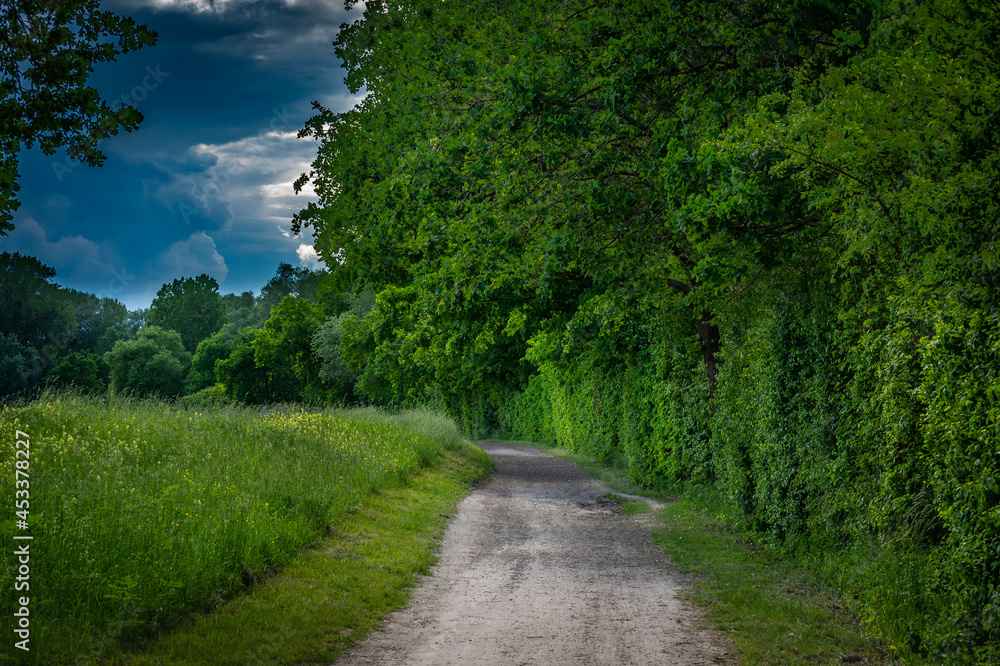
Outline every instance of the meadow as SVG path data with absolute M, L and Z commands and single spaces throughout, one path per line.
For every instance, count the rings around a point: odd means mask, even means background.
M 331 531 L 375 489 L 400 486 L 407 477 L 462 441 L 450 420 L 429 411 L 412 411 L 394 415 L 371 409 L 306 411 L 301 408 L 186 410 L 155 401 L 56 395 L 19 405 L 2 407 L 0 420 L 0 496 L 15 501 L 17 431 L 30 437 L 29 465 L 30 499 L 27 530 L 10 509 L 0 524 L 0 537 L 9 545 L 13 535 L 30 535 L 30 592 L 14 592 L 17 569 L 9 553 L 1 559 L 0 582 L 4 591 L 2 633 L 13 636 L 13 611 L 8 608 L 20 594 L 29 594 L 31 656 L 46 662 L 69 661 L 82 654 L 97 656 L 156 634 L 194 612 L 211 609 L 274 572 L 296 554 Z

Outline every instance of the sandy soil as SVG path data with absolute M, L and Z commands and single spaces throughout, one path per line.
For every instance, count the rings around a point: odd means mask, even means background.
M 724 638 L 703 628 L 701 614 L 679 598 L 685 587 L 682 577 L 672 571 L 663 552 L 650 542 L 650 515 L 625 516 L 601 494 L 613 492 L 574 464 L 527 447 L 479 442 L 497 464 L 497 473 L 464 500 L 446 532 L 437 566 L 415 592 L 409 608 L 392 614 L 384 628 L 339 661 L 337 665 L 386 664 L 469 665 L 655 664 L 672 665 L 731 663 Z

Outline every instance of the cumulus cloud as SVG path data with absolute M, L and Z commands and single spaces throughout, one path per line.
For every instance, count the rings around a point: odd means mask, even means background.
M 300 244 L 296 251 L 301 265 L 313 269 L 322 268 L 322 261 L 319 256 L 313 245 L 304 244 Z
M 152 198 L 158 201 L 173 213 L 178 221 L 197 229 L 217 231 L 227 231 L 232 228 L 234 213 L 232 206 L 218 180 L 213 177 L 211 169 L 198 174 L 173 175 L 167 182 L 160 183 L 147 181 L 143 183 L 144 189 L 150 192 Z
M 176 277 L 192 277 L 205 273 L 216 279 L 220 284 L 224 282 L 229 271 L 224 258 L 220 255 L 212 238 L 202 231 L 194 233 L 190 237 L 173 243 L 157 257 L 157 268 L 167 275 L 172 275 Z
M 363 16 L 364 6 L 360 4 L 350 11 L 345 10 L 343 3 L 326 0 L 286 0 L 282 2 L 239 2 L 232 0 L 225 3 L 217 3 L 214 13 L 230 17 L 231 22 L 242 21 L 246 25 L 253 25 L 253 29 L 242 30 L 203 46 L 207 51 L 252 58 L 268 65 L 287 65 L 296 63 L 329 61 L 332 66 L 336 66 L 332 44 L 341 24 Z M 192 0 L 202 7 L 208 4 L 201 0 Z
M 367 98 L 369 93 L 364 87 L 356 94 L 349 91 L 341 91 L 322 94 L 318 96 L 318 100 L 322 106 L 335 112 L 345 112 L 354 108 L 361 104 Z
M 316 195 L 312 182 L 306 183 L 299 192 L 295 195 L 294 181 L 286 181 L 288 182 L 272 183 L 263 185 L 260 189 L 260 193 L 264 196 L 270 198 L 284 198 L 291 195 L 302 197 L 315 197 Z M 305 171 L 309 167 L 308 163 L 299 163 L 297 167 Z
M 275 225 L 285 230 L 293 216 L 316 197 L 309 187 L 295 194 L 293 183 L 300 174 L 308 170 L 315 155 L 315 147 L 312 142 L 299 139 L 295 131 L 268 130 L 227 143 L 194 145 L 190 150 L 201 155 L 212 155 L 215 165 L 195 178 L 192 193 L 194 200 L 202 202 L 206 209 L 224 202 L 230 207 L 239 235 L 251 244 L 273 245 Z M 291 234 L 281 234 L 291 241 Z
M 205 26 L 226 25 L 225 34 L 213 34 L 213 39 L 201 40 L 192 46 L 201 53 L 249 61 L 257 68 L 274 72 L 280 71 L 287 77 L 301 81 L 325 81 L 340 68 L 332 44 L 341 25 L 361 17 L 366 7 L 360 2 L 351 11 L 346 10 L 343 3 L 326 0 L 105 0 L 117 11 L 130 15 L 138 8 L 155 13 L 181 16 Z

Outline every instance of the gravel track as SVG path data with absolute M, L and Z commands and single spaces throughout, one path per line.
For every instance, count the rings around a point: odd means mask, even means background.
M 496 463 L 497 472 L 465 499 L 446 531 L 436 567 L 415 591 L 408 608 L 392 614 L 383 628 L 336 663 L 343 666 L 369 664 L 480 665 L 680 665 L 731 663 L 723 636 L 703 628 L 702 614 L 679 598 L 687 584 L 669 565 L 666 555 L 649 540 L 653 522 L 649 514 L 622 515 L 614 502 L 601 496 L 613 491 L 570 462 L 528 447 L 477 441 Z

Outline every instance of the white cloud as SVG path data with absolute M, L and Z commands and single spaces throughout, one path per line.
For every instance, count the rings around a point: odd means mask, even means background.
M 320 96 L 318 100 L 324 107 L 338 113 L 345 112 L 355 108 L 365 101 L 369 94 L 368 89 L 362 89 L 357 94 L 353 94 L 347 91 Z
M 222 240 L 218 233 L 224 233 L 228 248 L 238 238 L 242 244 L 240 251 L 263 251 L 275 249 L 275 225 L 286 240 L 277 240 L 278 247 L 286 247 L 289 253 L 294 251 L 298 242 L 287 230 L 294 215 L 317 198 L 310 184 L 296 195 L 293 182 L 310 168 L 316 152 L 315 143 L 298 138 L 296 129 L 300 119 L 289 117 L 283 108 L 263 116 L 261 132 L 223 143 L 199 143 L 189 147 L 187 154 L 179 163 L 185 167 L 174 172 L 151 195 L 169 209 L 174 210 L 191 231 L 204 230 Z M 205 165 L 192 172 L 190 165 Z
M 229 270 L 224 259 L 218 252 L 214 240 L 204 232 L 196 232 L 188 238 L 171 244 L 168 249 L 158 256 L 156 262 L 159 268 L 164 274 L 178 277 L 193 277 L 205 273 L 215 278 L 220 284 L 224 282 Z
M 310 168 L 316 150 L 314 142 L 297 138 L 297 131 L 286 131 L 282 124 L 293 125 L 280 109 L 271 119 L 263 122 L 264 128 L 260 133 L 224 143 L 199 143 L 189 149 L 190 160 L 213 165 L 196 174 L 177 174 L 157 192 L 157 197 L 168 206 L 189 211 L 191 220 L 196 218 L 195 211 L 215 220 L 221 230 L 233 233 L 249 245 L 259 249 L 274 248 L 275 241 L 274 228 L 278 227 L 286 241 L 289 252 L 294 251 L 297 244 L 291 234 L 284 231 L 289 228 L 292 217 L 316 198 L 312 188 L 307 186 L 299 195 L 294 192 L 294 181 Z
M 227 231 L 232 228 L 234 216 L 233 208 L 223 191 L 219 186 L 221 181 L 212 177 L 209 171 L 194 175 L 175 175 L 167 183 L 157 183 L 155 191 L 147 182 L 143 187 L 150 191 L 152 197 L 174 212 L 185 225 L 191 225 L 196 229 L 200 227 L 213 231 Z
M 116 10 L 125 10 L 130 7 L 148 7 L 161 10 L 190 11 L 199 13 L 208 12 L 219 14 L 237 10 L 242 14 L 254 12 L 260 13 L 274 11 L 274 7 L 256 0 L 114 0 L 108 4 L 116 6 Z M 274 4 L 292 8 L 297 8 L 332 16 L 342 15 L 344 12 L 342 3 L 332 3 L 321 0 L 285 0 Z M 359 14 L 365 10 L 365 2 L 358 2 L 354 8 Z
M 276 207 L 285 208 L 294 207 L 296 211 L 305 205 L 305 198 L 313 194 L 310 187 L 297 196 L 294 191 L 293 181 L 309 169 L 316 152 L 315 143 L 297 138 L 297 132 L 266 131 L 256 135 L 221 144 L 196 144 L 190 148 L 190 152 L 215 159 L 215 165 L 197 176 L 200 180 L 196 189 L 196 196 L 208 199 L 225 198 L 232 202 L 252 200 L 253 209 L 263 213 Z M 263 210 L 259 208 L 260 203 L 266 206 Z
M 168 10 L 191 11 L 197 13 L 222 13 L 241 4 L 249 4 L 255 1 L 253 0 L 144 0 L 135 3 L 162 10 Z
M 270 198 L 284 198 L 290 196 L 305 197 L 316 196 L 314 188 L 311 182 L 305 184 L 296 196 L 293 181 L 286 182 L 266 184 L 260 188 L 260 193 L 264 196 Z M 308 170 L 310 164 L 304 163 L 300 168 L 304 171 Z
M 300 244 L 297 249 L 296 252 L 302 265 L 312 269 L 321 268 L 322 266 L 322 261 L 319 256 L 313 245 L 304 244 Z

